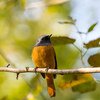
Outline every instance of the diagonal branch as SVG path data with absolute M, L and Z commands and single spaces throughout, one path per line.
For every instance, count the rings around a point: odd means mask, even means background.
M 71 0 L 49 0 L 48 2 L 42 1 L 35 2 L 30 4 L 25 8 L 28 9 L 32 9 L 36 8 L 45 7 L 51 6 L 64 3 L 69 1 Z
M 31 68 L 27 67 L 23 69 L 10 68 L 4 67 L 0 67 L 0 72 L 7 72 L 20 73 L 34 72 L 36 71 L 38 73 L 43 73 L 56 74 L 62 74 L 60 75 L 67 74 L 80 74 L 93 73 L 100 73 L 100 67 L 90 68 L 85 68 L 71 69 L 65 69 L 61 70 L 57 69 L 48 69 L 48 71 L 46 71 L 46 68 L 40 68 L 34 69 L 36 68 Z

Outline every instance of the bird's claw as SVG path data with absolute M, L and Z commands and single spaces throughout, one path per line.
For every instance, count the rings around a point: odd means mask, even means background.
M 45 69 L 46 73 L 47 73 L 50 68 L 51 67 L 48 67 Z
M 39 68 L 37 67 L 34 68 L 35 72 L 36 73 L 38 72 L 36 70 Z

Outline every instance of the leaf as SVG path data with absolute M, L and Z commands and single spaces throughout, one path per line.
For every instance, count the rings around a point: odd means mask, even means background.
M 87 92 L 88 91 L 94 90 L 95 88 L 96 83 L 95 83 L 93 78 L 91 74 L 75 74 L 73 75 L 68 75 L 64 76 L 60 83 L 59 87 L 63 89 L 70 88 L 72 88 L 73 91 Z
M 96 82 L 94 81 L 88 81 L 90 82 L 86 82 L 82 84 L 80 84 L 76 86 L 72 87 L 72 91 L 76 92 L 79 91 L 81 93 L 85 93 L 90 91 L 94 91 L 96 88 Z
M 97 22 L 95 23 L 89 27 L 88 32 L 91 32 L 97 24 Z
M 88 62 L 91 66 L 96 67 L 100 67 L 100 53 L 98 53 L 89 57 Z
M 67 20 L 68 19 L 71 21 L 75 21 L 77 19 L 73 20 L 74 19 L 70 16 L 67 16 Z
M 55 37 L 51 37 L 51 41 L 53 45 L 60 45 L 73 43 L 75 42 L 75 39 L 70 38 L 65 36 L 53 36 Z
M 74 24 L 74 22 L 66 21 L 60 21 L 57 23 L 62 24 Z
M 85 45 L 87 49 L 94 47 L 100 47 L 100 38 L 97 39 L 92 41 L 90 41 L 90 42 L 86 44 L 84 42 L 84 46 Z

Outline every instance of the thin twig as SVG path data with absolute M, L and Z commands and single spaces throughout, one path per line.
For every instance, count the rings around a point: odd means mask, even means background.
M 93 73 L 100 73 L 100 67 L 96 67 L 94 68 L 85 68 L 71 69 L 61 69 L 63 70 L 55 69 L 48 69 L 48 71 L 46 71 L 46 68 L 37 68 L 36 72 L 39 73 L 43 73 L 56 74 L 80 74 Z M 22 69 L 9 68 L 5 67 L 0 67 L 0 72 L 7 72 L 20 73 L 34 72 L 35 72 L 35 68 L 30 68 L 27 70 L 26 68 Z
M 81 49 L 79 49 L 74 43 L 73 46 L 78 50 L 79 50 L 80 53 L 82 53 Z
M 0 54 L 5 60 L 6 61 L 9 63 L 11 63 L 9 64 L 5 67 L 9 67 L 9 65 L 10 65 L 14 68 L 17 68 L 15 64 L 16 63 L 14 63 L 7 57 L 3 51 L 3 50 L 0 49 Z M 21 75 L 22 78 L 26 83 L 30 88 L 30 85 L 24 77 L 25 76 Z M 27 67 L 27 69 L 28 69 L 28 68 Z

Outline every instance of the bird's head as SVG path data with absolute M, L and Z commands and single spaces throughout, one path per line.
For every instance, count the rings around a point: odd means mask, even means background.
M 52 34 L 48 35 L 46 35 L 40 36 L 36 42 L 36 45 L 34 46 L 44 46 L 52 44 L 51 43 L 50 36 L 51 38 Z

